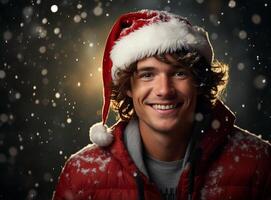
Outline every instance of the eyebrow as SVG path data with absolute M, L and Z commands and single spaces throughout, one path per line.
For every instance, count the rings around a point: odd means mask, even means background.
M 149 71 L 154 71 L 155 69 L 155 67 L 149 66 L 145 66 L 139 69 L 136 69 L 136 72 Z
M 137 74 L 139 72 L 152 71 L 156 70 L 156 68 L 152 66 L 144 66 L 139 69 L 136 69 Z M 187 69 L 187 67 L 180 65 L 170 65 L 172 66 L 174 70 L 181 69 Z

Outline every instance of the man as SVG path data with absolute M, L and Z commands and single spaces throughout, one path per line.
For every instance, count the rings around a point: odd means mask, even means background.
M 87 146 L 72 156 L 67 162 L 61 174 L 53 199 L 115 199 L 119 200 L 126 199 L 193 199 L 216 200 L 227 199 L 266 200 L 271 199 L 271 148 L 269 143 L 263 141 L 254 135 L 234 125 L 234 114 L 218 99 L 221 92 L 225 87 L 228 79 L 228 66 L 215 60 L 213 50 L 208 38 L 208 34 L 201 28 L 192 26 L 187 20 L 179 16 L 163 11 L 143 10 L 136 12 L 125 14 L 118 19 L 111 30 L 106 44 L 103 63 L 104 99 L 102 118 L 103 122 L 92 126 L 90 130 L 90 138 L 93 144 Z M 111 100 L 113 110 L 118 112 L 120 121 L 109 129 L 105 126 Z

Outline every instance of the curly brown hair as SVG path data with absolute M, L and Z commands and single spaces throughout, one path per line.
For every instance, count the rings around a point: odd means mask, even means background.
M 197 51 L 191 51 L 181 50 L 170 54 L 176 61 L 189 68 L 192 74 L 198 88 L 199 94 L 198 98 L 201 106 L 208 108 L 212 107 L 215 103 L 217 99 L 221 98 L 221 95 L 226 87 L 228 80 L 228 73 L 229 69 L 228 65 L 218 61 L 219 60 L 214 60 L 211 65 L 207 62 L 205 58 L 199 55 Z M 116 71 L 118 79 L 112 84 L 112 90 L 111 101 L 113 110 L 118 113 L 118 118 L 126 121 L 135 115 L 133 108 L 133 103 L 132 99 L 127 95 L 127 91 L 131 89 L 131 78 L 137 69 L 137 62 L 130 64 L 130 66 L 124 70 L 120 70 Z M 174 64 L 166 56 L 166 54 L 159 55 L 155 55 L 155 58 L 165 63 L 170 64 Z

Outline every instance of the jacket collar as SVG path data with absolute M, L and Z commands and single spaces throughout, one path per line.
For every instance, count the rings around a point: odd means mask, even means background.
M 134 119 L 130 120 L 126 127 L 124 131 L 124 142 L 129 154 L 137 167 L 142 172 L 149 178 L 148 173 L 144 162 L 144 158 L 143 154 L 144 152 L 140 133 L 137 119 Z
M 208 126 L 207 130 L 202 133 L 201 139 L 199 143 L 199 146 L 202 150 L 202 155 L 201 159 L 203 160 L 207 160 L 216 149 L 222 145 L 227 141 L 227 135 L 231 133 L 235 121 L 235 117 L 234 115 L 226 105 L 220 101 L 217 101 L 215 105 L 210 114 L 210 123 Z

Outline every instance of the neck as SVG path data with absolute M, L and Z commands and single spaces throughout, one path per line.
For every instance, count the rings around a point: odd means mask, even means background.
M 192 124 L 185 128 L 184 127 L 180 128 L 178 128 L 178 131 L 174 131 L 165 133 L 164 132 L 162 133 L 149 128 L 150 127 L 145 127 L 144 123 L 139 122 L 139 127 L 141 135 L 145 150 L 149 155 L 158 160 L 163 161 L 170 161 L 179 160 L 183 158 L 185 154 L 189 141 L 191 133 L 192 125 Z

